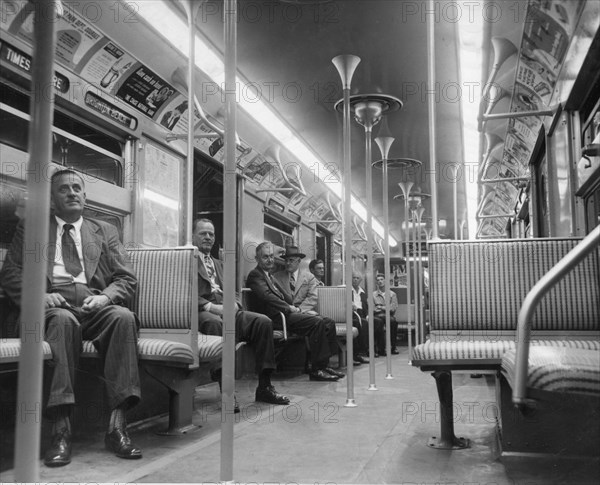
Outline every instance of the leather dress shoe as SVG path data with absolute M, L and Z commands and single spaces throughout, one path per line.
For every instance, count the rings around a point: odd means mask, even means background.
M 328 381 L 330 382 L 337 381 L 339 378 L 331 374 L 330 374 L 324 370 L 319 369 L 319 370 L 312 371 L 309 375 L 309 379 L 312 381 Z
M 335 370 L 329 367 L 322 369 L 329 374 L 339 378 L 344 378 L 345 376 L 345 374 L 341 372 Z
M 263 388 L 257 388 L 255 395 L 255 401 L 278 405 L 287 405 L 291 402 L 288 397 L 282 394 L 278 394 L 273 386 L 268 386 Z
M 359 366 L 363 363 L 356 358 L 354 358 L 353 361 L 353 365 L 355 366 Z
M 117 457 L 127 459 L 138 459 L 142 457 L 142 451 L 133 445 L 126 431 L 120 428 L 116 428 L 105 435 L 105 445 L 106 449 L 113 452 Z
M 391 354 L 394 355 L 398 355 L 399 353 L 398 349 L 394 347 L 394 348 L 391 349 Z
M 44 460 L 44 464 L 49 467 L 58 467 L 68 465 L 71 461 L 71 453 L 72 449 L 70 432 L 65 428 L 53 435 L 51 447 L 46 452 Z
M 364 364 L 368 364 L 369 363 L 369 359 L 363 356 L 359 355 L 354 358 L 355 363 L 357 361 L 360 363 Z
M 236 397 L 234 393 L 234 414 L 236 414 L 240 413 L 240 407 Z

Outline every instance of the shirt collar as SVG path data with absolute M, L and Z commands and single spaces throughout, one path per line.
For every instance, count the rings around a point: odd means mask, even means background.
M 55 214 L 55 219 L 57 223 L 59 231 L 62 235 L 63 230 L 63 226 L 68 223 L 56 215 Z M 83 220 L 83 219 L 80 215 L 80 218 L 76 221 L 72 223 L 71 223 L 74 227 L 77 233 L 80 233 Z

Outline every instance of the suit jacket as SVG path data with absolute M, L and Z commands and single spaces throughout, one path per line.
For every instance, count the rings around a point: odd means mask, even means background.
M 250 310 L 255 312 L 264 314 L 271 318 L 278 317 L 280 311 L 286 316 L 291 313 L 290 307 L 293 303 L 291 295 L 282 288 L 280 288 L 274 280 L 267 278 L 265 274 L 260 268 L 256 267 L 248 274 L 246 286 L 251 289 L 249 297 Z
M 85 276 L 89 287 L 94 293 L 106 295 L 113 304 L 127 304 L 133 297 L 137 287 L 137 279 L 128 264 L 128 259 L 123 246 L 120 241 L 117 230 L 113 225 L 103 221 L 84 218 L 81 228 L 81 237 Z M 24 225 L 22 220 L 18 226 L 0 274 L 0 284 L 13 303 L 20 307 L 21 303 L 23 261 L 24 245 Z M 47 264 L 47 276 L 46 285 L 48 292 L 52 286 L 52 277 L 56 247 L 57 222 L 53 216 L 50 221 L 49 245 L 47 249 L 36 248 L 33 256 L 43 258 Z M 27 250 L 27 256 L 31 258 L 32 252 Z
M 203 261 L 199 261 L 198 268 L 198 306 L 201 308 L 208 303 L 213 303 L 222 304 L 222 298 L 220 302 L 216 300 L 215 295 L 212 291 L 212 285 Z M 223 262 L 210 256 L 213 262 L 213 265 L 215 269 L 215 279 L 220 288 L 223 289 Z M 238 304 L 238 308 L 241 308 L 241 304 L 236 293 L 236 303 Z M 204 253 L 200 253 L 200 258 L 204 257 Z
M 285 269 L 274 274 L 272 277 L 280 287 L 290 294 L 294 306 L 299 307 L 303 313 L 316 310 L 318 299 L 317 289 L 318 281 L 313 274 L 305 270 L 299 270 L 297 279 L 295 285 L 295 291 L 292 292 L 289 283 L 289 273 Z

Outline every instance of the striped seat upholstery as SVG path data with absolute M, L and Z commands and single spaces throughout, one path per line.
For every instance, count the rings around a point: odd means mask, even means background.
M 20 338 L 4 338 L 0 340 L 0 363 L 5 364 L 14 363 L 18 363 L 20 354 L 21 344 Z M 44 360 L 51 359 L 52 357 L 52 353 L 49 344 L 44 341 L 42 346 L 43 350 L 43 356 Z
M 316 311 L 321 316 L 331 318 L 336 324 L 336 335 L 339 337 L 345 337 L 347 332 L 346 321 L 346 287 L 331 287 L 317 286 L 318 301 Z M 358 330 L 352 327 L 353 338 L 358 337 Z
M 503 353 L 513 348 L 519 309 L 524 298 L 536 282 L 581 240 L 576 238 L 554 239 L 487 241 L 446 241 L 429 243 L 430 293 L 430 341 L 414 347 L 412 357 L 415 365 L 422 365 L 423 360 L 494 359 L 499 363 Z M 565 331 L 591 335 L 597 341 L 600 329 L 600 265 L 597 251 L 576 267 L 541 300 L 532 322 L 532 330 L 549 334 L 557 330 L 556 340 L 563 340 Z M 581 345 L 591 345 L 583 338 Z M 468 339 L 461 338 L 465 334 L 469 335 Z
M 138 278 L 138 289 L 133 306 L 141 322 L 141 329 L 191 329 L 194 316 L 197 312 L 197 305 L 192 304 L 195 297 L 197 302 L 197 274 L 193 274 L 195 255 L 193 250 L 185 248 L 173 249 L 137 249 L 129 251 L 134 272 Z
M 414 365 L 418 365 L 420 361 L 444 361 L 473 360 L 482 359 L 492 361 L 497 364 L 501 363 L 503 356 L 506 352 L 515 350 L 516 344 L 514 340 L 505 339 L 503 340 L 474 340 L 430 341 L 416 347 L 413 354 Z M 564 348 L 600 351 L 600 340 L 572 339 L 560 338 L 556 339 L 532 340 L 530 345 L 537 346 L 564 347 Z
M 167 340 L 147 338 L 138 338 L 138 349 L 139 359 L 143 361 L 156 361 L 177 364 L 191 364 L 195 361 L 191 349 L 188 345 L 178 342 Z M 84 339 L 83 344 L 82 357 L 92 358 L 99 357 L 98 353 L 92 342 Z
M 596 350 L 583 350 L 578 348 L 535 345 L 531 345 L 529 355 L 527 385 L 529 389 L 600 396 L 600 352 Z M 516 350 L 510 350 L 504 354 L 502 361 L 502 371 L 511 387 L 514 385 Z
M 199 332 L 198 337 L 199 361 L 207 363 L 213 362 L 221 359 L 222 355 L 223 338 L 220 336 L 200 334 Z

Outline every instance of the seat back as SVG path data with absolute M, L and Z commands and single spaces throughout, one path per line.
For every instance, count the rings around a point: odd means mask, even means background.
M 317 289 L 318 300 L 316 310 L 319 315 L 330 318 L 337 323 L 346 323 L 346 288 L 343 286 L 332 287 L 320 286 Z
M 198 250 L 194 247 L 182 247 L 180 248 L 158 249 L 150 248 L 128 250 L 132 267 L 138 279 L 138 288 L 132 307 L 140 319 L 140 336 L 180 342 L 190 346 L 196 365 L 198 363 Z
M 534 284 L 579 242 L 579 238 L 550 238 L 544 239 L 486 241 L 442 241 L 429 243 L 431 331 L 489 332 L 510 332 L 514 334 L 522 301 Z M 597 250 L 578 265 L 543 298 L 532 321 L 532 330 L 543 332 L 560 330 L 574 332 L 597 332 L 600 328 L 600 266 Z

